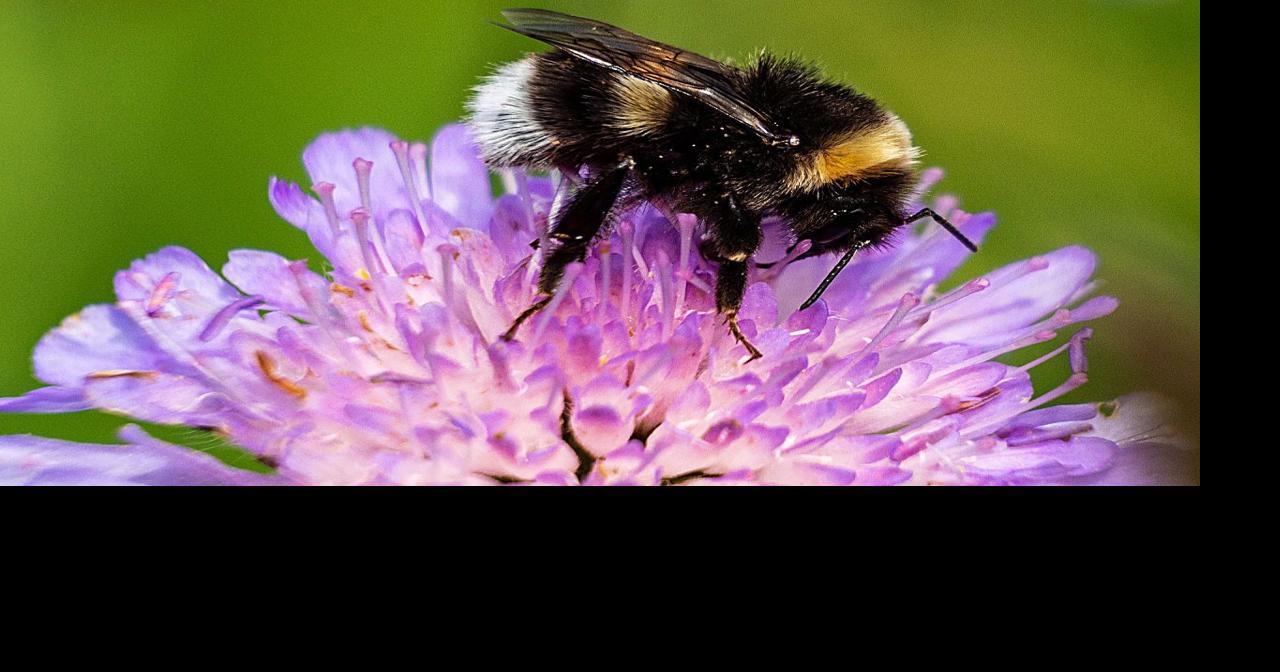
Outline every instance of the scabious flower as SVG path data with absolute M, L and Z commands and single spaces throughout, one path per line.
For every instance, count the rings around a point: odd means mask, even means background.
M 1150 398 L 1134 396 L 1103 404 L 1050 405 L 1086 381 L 1086 323 L 1114 310 L 1115 299 L 1091 295 L 1095 255 L 1079 246 L 1060 249 L 939 292 L 939 286 L 967 255 L 965 248 L 940 229 L 904 230 L 892 248 L 861 253 L 815 306 L 795 311 L 833 262 L 829 259 L 794 260 L 806 243 L 768 269 L 756 269 L 739 317 L 742 329 L 765 356 L 750 363 L 713 309 L 714 268 L 698 255 L 699 222 L 684 214 L 672 222 L 645 204 L 625 214 L 583 263 L 572 264 L 555 299 L 510 342 L 498 338 L 533 299 L 540 256 L 530 242 L 545 242 L 556 180 L 517 172 L 504 174 L 505 193 L 494 200 L 490 178 L 463 126 L 449 126 L 427 148 L 373 128 L 323 135 L 303 152 L 315 199 L 291 182 L 271 179 L 268 197 L 280 216 L 306 233 L 323 257 L 321 269 L 264 251 L 234 250 L 219 276 L 189 250 L 170 246 L 138 261 L 115 277 L 116 304 L 90 306 L 49 332 L 35 348 L 35 375 L 49 386 L 0 402 L 0 410 L 30 412 L 108 411 L 137 419 L 213 430 L 276 469 L 267 475 L 235 469 L 199 452 L 158 441 L 132 425 L 121 432 L 125 446 L 85 445 L 26 436 L 0 438 L 0 482 L 210 484 L 899 484 L 1146 483 L 1178 480 L 1166 466 L 1178 451 L 1159 438 Z M 931 205 L 977 241 L 995 224 L 991 214 L 969 215 L 945 197 Z M 1068 358 L 1073 373 L 1053 390 L 1034 392 L 1028 371 L 1057 356 Z M 1062 337 L 1060 347 L 1023 365 L 998 362 L 1001 355 Z M 768 246 L 759 259 L 783 258 L 787 243 L 777 222 L 766 222 Z

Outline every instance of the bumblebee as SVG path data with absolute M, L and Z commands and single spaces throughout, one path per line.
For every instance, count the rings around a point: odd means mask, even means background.
M 786 222 L 796 241 L 808 240 L 812 245 L 800 258 L 830 253 L 844 254 L 801 309 L 815 302 L 858 250 L 884 243 L 896 228 L 930 217 L 972 250 L 977 248 L 947 221 L 928 208 L 912 213 L 905 208 L 918 182 L 918 151 L 904 122 L 869 97 L 823 78 L 815 68 L 799 61 L 762 54 L 746 67 L 734 67 L 597 21 L 543 10 L 520 9 L 503 11 L 507 29 L 556 47 L 501 66 L 477 88 L 468 105 L 469 123 L 486 163 L 492 167 L 557 168 L 577 184 L 572 194 L 555 212 L 538 282 L 540 298 L 517 318 L 503 338 L 512 339 L 523 322 L 550 303 L 568 264 L 585 258 L 590 245 L 617 212 L 646 200 L 668 212 L 686 212 L 697 216 L 704 226 L 702 253 L 718 265 L 714 299 L 732 334 L 754 360 L 761 354 L 738 329 L 737 313 L 744 296 L 751 257 L 761 244 L 761 218 L 774 214 Z

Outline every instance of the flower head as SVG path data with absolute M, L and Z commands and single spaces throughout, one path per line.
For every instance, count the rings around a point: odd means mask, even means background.
M 263 251 L 235 250 L 219 275 L 187 249 L 165 247 L 115 276 L 116 304 L 89 306 L 46 335 L 35 350 L 35 374 L 49 386 L 0 403 L 0 411 L 59 412 L 96 408 L 151 422 L 210 428 L 277 468 L 273 476 L 250 474 L 126 428 L 127 447 L 89 446 L 29 437 L 0 437 L 0 480 L 23 482 L 102 482 L 382 484 L 715 484 L 1076 483 L 1151 480 L 1150 462 L 1169 450 L 1153 438 L 1147 398 L 1131 397 L 1107 404 L 1055 406 L 1050 402 L 1087 382 L 1086 323 L 1117 307 L 1109 296 L 1090 297 L 1095 256 L 1083 247 L 1066 247 L 941 291 L 939 286 L 968 254 L 961 244 L 940 230 L 903 231 L 893 247 L 859 255 L 815 306 L 795 310 L 829 268 L 831 259 L 786 259 L 783 226 L 767 221 L 764 259 L 782 262 L 755 271 L 739 316 L 741 327 L 765 357 L 750 363 L 714 311 L 714 266 L 698 254 L 699 222 L 682 214 L 673 223 L 646 204 L 623 214 L 584 262 L 570 265 L 555 299 L 510 342 L 498 338 L 535 298 L 535 280 L 553 201 L 564 194 L 554 179 L 515 172 L 504 175 L 505 193 L 494 199 L 489 176 L 463 126 L 449 126 L 427 147 L 373 128 L 323 135 L 303 153 L 315 198 L 293 183 L 271 179 L 268 196 L 280 216 L 303 231 L 323 257 L 321 268 Z M 991 214 L 969 215 L 945 197 L 932 205 L 977 241 L 995 224 Z M 1028 371 L 1055 356 L 1068 358 L 1073 372 L 1061 386 L 1036 393 Z M 1061 338 L 1064 342 L 1048 355 L 1017 366 L 996 361 L 1007 352 Z

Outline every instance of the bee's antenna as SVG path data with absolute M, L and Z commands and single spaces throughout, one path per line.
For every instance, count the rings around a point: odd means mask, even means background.
M 904 220 L 904 224 L 909 224 L 926 217 L 931 218 L 940 225 L 970 250 L 973 252 L 978 252 L 977 246 L 965 236 L 954 226 L 948 221 L 929 208 L 924 208 Z
M 847 265 L 857 251 L 865 247 L 866 243 L 860 243 L 854 245 L 841 259 L 836 265 L 828 274 L 807 300 L 799 306 L 798 310 L 805 310 L 816 302 L 840 273 Z

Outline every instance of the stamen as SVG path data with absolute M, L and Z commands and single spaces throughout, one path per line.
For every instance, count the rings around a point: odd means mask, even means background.
M 442 281 L 442 299 L 446 308 L 445 313 L 446 317 L 443 332 L 448 335 L 451 340 L 453 336 L 452 327 L 455 306 L 453 277 L 455 260 L 460 253 L 460 249 L 454 245 L 445 242 L 436 248 L 441 257 Z
M 1085 342 L 1092 338 L 1093 331 L 1089 328 L 1085 328 L 1072 337 L 1069 344 L 1069 360 L 1072 370 L 1076 372 L 1087 373 L 1088 364 L 1084 346 Z
M 622 260 L 622 282 L 621 313 L 624 320 L 632 330 L 635 326 L 635 322 L 631 319 L 630 308 L 633 270 L 631 260 L 633 256 L 634 242 L 634 225 L 630 219 L 626 219 L 619 225 L 623 248 L 621 256 Z
M 370 236 L 366 225 L 357 223 L 357 234 L 361 247 L 367 270 L 371 273 L 378 272 L 385 274 L 393 267 L 388 256 L 383 248 L 381 236 Z M 362 208 L 365 212 L 365 221 L 371 220 L 374 212 L 371 203 L 370 178 L 374 163 L 362 158 L 358 158 L 353 161 L 353 167 L 356 173 Z M 378 262 L 376 269 L 365 250 L 371 246 L 374 254 L 373 260 Z M 355 221 L 354 212 L 351 217 Z
M 217 312 L 202 331 L 198 337 L 200 341 L 207 342 L 213 339 L 222 331 L 235 315 L 239 312 L 265 303 L 265 298 L 255 295 L 240 299 L 229 304 Z
M 672 315 L 680 314 L 684 308 L 688 280 L 692 275 L 692 270 L 689 264 L 695 218 L 691 215 L 679 215 L 677 221 L 680 235 L 679 266 L 675 273 L 676 284 L 675 289 L 675 298 Z
M 571 290 L 573 284 L 584 268 L 583 262 L 572 262 L 566 266 L 558 288 L 552 299 L 543 310 L 534 334 L 533 342 L 540 342 L 544 332 L 557 308 Z
M 1065 343 L 1046 354 L 1018 368 L 1019 371 L 1026 372 L 1055 357 L 1064 351 L 1070 349 L 1070 359 L 1073 372 L 1077 371 L 1084 372 L 1085 365 L 1083 347 L 1084 342 L 1091 338 L 1093 331 L 1089 328 L 1084 328 L 1075 334 Z M 1077 362 L 1081 365 L 1078 369 Z
M 365 267 L 366 272 L 371 274 L 384 271 L 375 266 L 374 261 L 370 256 L 370 240 L 368 234 L 368 223 L 370 219 L 370 212 L 363 208 L 357 208 L 350 213 L 349 217 L 354 226 L 358 244 Z
M 156 285 L 146 303 L 146 312 L 148 316 L 153 317 L 157 316 L 161 310 L 176 294 L 178 281 L 181 277 L 178 272 L 169 272 Z
M 670 338 L 672 332 L 675 312 L 674 291 L 672 274 L 672 265 L 665 251 L 659 251 L 655 265 L 655 269 L 659 284 L 662 305 L 661 309 L 661 330 L 663 340 Z
M 1038 398 L 1031 401 L 1023 408 L 1021 412 L 1033 409 L 1053 401 L 1083 385 L 1088 382 L 1088 377 L 1086 373 L 1081 372 L 1071 375 L 1069 378 L 1056 388 Z
M 362 158 L 356 158 L 353 162 L 353 167 L 356 173 L 362 208 L 372 213 L 370 190 L 370 176 L 374 163 Z
M 875 349 L 902 322 L 910 310 L 919 304 L 919 298 L 913 293 L 908 292 L 901 298 L 898 306 L 888 321 L 876 336 L 852 359 L 857 360 L 868 354 L 872 353 Z
M 432 194 L 427 176 L 427 170 L 426 159 L 428 151 L 428 146 L 424 143 L 419 142 L 410 144 L 409 150 L 410 164 L 414 181 L 418 188 L 420 194 L 424 195 L 428 199 L 432 199 Z
M 991 283 L 987 278 L 977 278 L 951 291 L 934 301 L 920 306 L 908 316 L 914 318 L 931 313 L 941 308 L 989 288 Z
M 635 231 L 635 237 L 632 255 L 641 277 L 648 278 L 652 277 L 650 268 L 642 253 L 645 238 L 647 235 L 650 227 L 637 225 Z
M 400 141 L 395 141 L 388 144 L 396 157 L 404 185 L 408 194 L 413 212 L 425 234 L 429 233 L 429 225 L 421 205 L 421 198 L 416 184 L 411 173 L 408 142 Z
M 376 240 L 369 235 L 369 229 L 370 213 L 362 208 L 358 208 L 350 213 L 350 218 L 356 229 L 357 241 L 361 251 L 361 257 L 370 276 L 377 304 L 384 314 L 388 314 L 392 312 L 383 291 L 384 283 L 391 267 L 389 258 L 384 261 L 383 257 L 384 253 L 379 247 Z
M 599 261 L 601 268 L 601 287 L 596 308 L 597 319 L 603 320 L 609 302 L 611 286 L 611 242 L 607 239 L 597 247 Z
M 1011 343 L 998 349 L 982 352 L 945 369 L 932 374 L 933 379 L 939 379 L 953 372 L 973 365 L 991 360 L 1001 355 L 1056 338 L 1058 332 L 1051 330 L 1039 330 L 1031 334 L 1015 340 Z
M 1049 268 L 1049 261 L 1043 257 L 1035 257 L 1020 265 L 1010 276 L 993 283 L 985 278 L 980 278 L 970 283 L 986 282 L 983 290 L 1001 287 L 1006 285 L 1013 281 L 1030 273 L 1036 272 Z M 1072 323 L 1072 316 L 1070 311 L 1064 308 L 1056 311 L 1053 315 L 1038 323 L 1031 325 L 1023 330 L 1021 336 L 1016 337 L 1014 341 L 1020 341 L 1028 335 L 1036 334 L 1045 330 L 1054 330 Z M 925 334 L 932 333 L 932 329 L 922 329 L 907 339 L 906 344 L 911 345 L 918 343 L 919 338 Z M 970 319 L 966 317 L 949 321 L 933 322 L 934 329 Z M 986 358 L 995 357 L 994 353 Z
M 963 435 L 967 438 L 974 438 L 1004 426 L 1011 418 L 1049 403 L 1067 394 L 1088 382 L 1087 361 L 1084 355 L 1083 345 L 1092 335 L 1092 329 L 1083 329 L 1073 335 L 1067 346 L 1056 348 L 1052 355 L 1060 354 L 1064 349 L 1070 349 L 1075 355 L 1070 357 L 1073 373 L 1062 384 L 1037 398 L 1032 399 L 1009 413 L 991 419 L 983 424 L 966 428 Z M 1046 358 L 1042 357 L 1031 364 L 1036 365 Z M 1021 369 L 1029 369 L 1030 365 Z
M 320 197 L 326 216 L 333 238 L 336 240 L 340 233 L 340 226 L 333 195 L 335 187 L 332 183 L 324 182 L 313 184 L 312 189 Z

